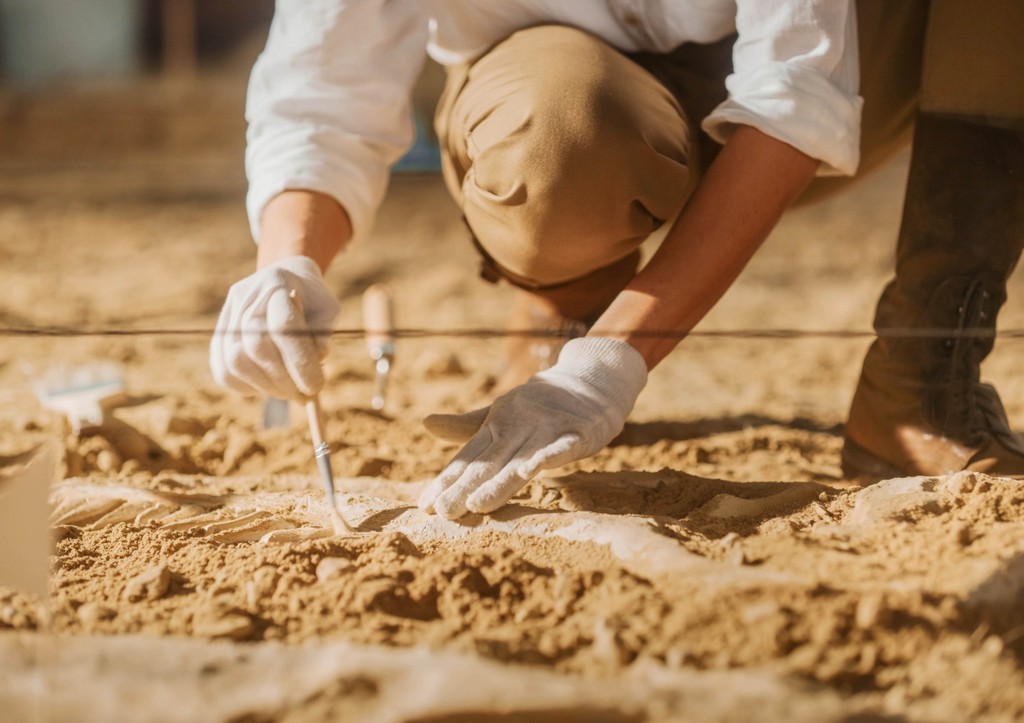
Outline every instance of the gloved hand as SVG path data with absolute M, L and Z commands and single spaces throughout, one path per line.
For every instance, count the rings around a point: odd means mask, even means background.
M 527 382 L 496 399 L 489 407 L 462 415 L 432 415 L 424 421 L 429 430 L 447 438 L 461 437 L 476 424 L 479 428 L 462 449 L 421 494 L 419 506 L 454 520 L 468 512 L 485 513 L 498 509 L 540 471 L 588 457 L 605 447 L 621 430 L 648 378 L 645 359 L 631 345 L 615 339 L 586 337 L 570 340 L 563 348 L 555 366 L 534 375 Z
M 324 382 L 321 364 L 326 348 L 323 337 L 310 335 L 312 331 L 328 333 L 340 309 L 340 304 L 325 284 L 319 266 L 307 256 L 294 256 L 276 262 L 235 283 L 230 289 L 219 317 L 210 347 L 210 366 L 215 381 L 222 386 L 244 393 L 300 400 L 319 392 Z

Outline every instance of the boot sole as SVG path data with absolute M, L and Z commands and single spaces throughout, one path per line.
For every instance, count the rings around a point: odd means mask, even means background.
M 846 437 L 841 454 L 841 469 L 845 478 L 865 486 L 884 480 L 911 476 L 915 474 L 896 467 L 880 459 Z M 1024 480 L 1024 474 L 994 472 L 986 470 L 977 470 L 990 475 L 1007 479 Z M 932 474 L 955 474 L 951 472 Z M 970 466 L 964 469 L 972 470 Z
M 847 437 L 841 452 L 841 468 L 844 475 L 849 480 L 858 482 L 863 485 L 873 484 L 879 481 L 907 476 L 904 471 L 880 459 Z

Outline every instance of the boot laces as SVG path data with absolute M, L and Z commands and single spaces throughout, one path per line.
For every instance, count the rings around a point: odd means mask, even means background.
M 955 335 L 943 341 L 943 346 L 949 353 L 949 362 L 941 379 L 939 389 L 946 393 L 933 400 L 933 410 L 939 412 L 940 428 L 959 432 L 966 437 L 965 441 L 976 442 L 978 437 L 991 427 L 990 404 L 981 404 L 982 399 L 988 402 L 986 395 L 979 395 L 981 362 L 991 349 L 991 340 L 986 336 L 976 332 L 995 323 L 989 304 L 992 296 L 982 279 L 975 279 L 968 286 L 957 309 L 957 323 Z

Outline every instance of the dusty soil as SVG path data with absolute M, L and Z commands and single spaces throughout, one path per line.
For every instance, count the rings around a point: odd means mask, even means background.
M 420 513 L 411 500 L 456 449 L 421 428 L 423 414 L 485 404 L 498 367 L 500 339 L 441 336 L 400 341 L 385 411 L 370 410 L 373 365 L 360 339 L 333 340 L 322 401 L 346 517 L 358 530 L 346 538 L 330 531 L 301 409 L 284 428 L 263 429 L 260 402 L 217 389 L 206 371 L 206 343 L 226 288 L 252 268 L 253 251 L 241 208 L 239 86 L 219 81 L 199 89 L 104 89 L 50 97 L 0 96 L 6 136 L 0 184 L 0 324 L 92 329 L 196 330 L 171 334 L 3 337 L 0 347 L 0 455 L 15 455 L 48 440 L 64 450 L 51 498 L 55 541 L 49 601 L 0 587 L 0 706 L 19 720 L 505 720 L 1015 720 L 1024 718 L 1024 483 L 976 475 L 889 481 L 863 490 L 843 478 L 838 463 L 841 426 L 868 339 L 693 337 L 655 371 L 623 435 L 603 453 L 538 479 L 497 515 L 450 522 Z M 866 330 L 890 267 L 907 161 L 905 155 L 840 195 L 793 211 L 701 329 Z M 372 239 L 339 260 L 327 278 L 344 303 L 339 328 L 359 328 L 361 292 L 382 280 L 394 291 L 399 327 L 442 329 L 501 329 L 510 291 L 480 282 L 459 218 L 435 176 L 396 177 Z M 31 383 L 46 371 L 100 360 L 120 364 L 128 394 L 103 423 L 77 431 L 37 402 Z M 1017 428 L 1024 424 L 1021 340 L 1006 339 L 985 365 Z M 1017 273 L 1000 327 L 1024 328 L 1024 289 Z

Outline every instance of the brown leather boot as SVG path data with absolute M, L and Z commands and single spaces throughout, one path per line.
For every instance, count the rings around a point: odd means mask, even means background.
M 995 388 L 980 381 L 980 364 L 993 348 L 997 312 L 1006 300 L 1006 283 L 1024 248 L 1024 128 L 1000 128 L 949 117 L 919 114 L 897 252 L 896 277 L 884 291 L 877 308 L 875 327 L 879 335 L 868 351 L 846 424 L 842 463 L 846 477 L 868 482 L 891 477 L 953 473 L 965 469 L 1006 476 L 1024 476 L 1024 438 L 1012 431 Z

